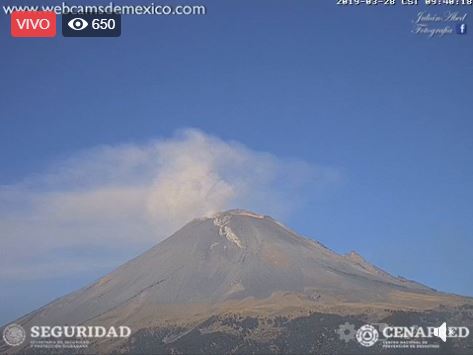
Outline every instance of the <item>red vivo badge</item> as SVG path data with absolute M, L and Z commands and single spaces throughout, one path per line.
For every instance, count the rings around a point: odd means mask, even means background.
M 49 11 L 14 11 L 11 15 L 11 35 L 14 37 L 56 37 L 56 16 L 55 12 Z

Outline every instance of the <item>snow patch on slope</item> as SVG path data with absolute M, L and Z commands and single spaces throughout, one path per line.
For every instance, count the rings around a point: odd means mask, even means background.
M 211 219 L 218 217 L 231 216 L 233 215 L 236 216 L 243 216 L 250 217 L 258 219 L 264 219 L 266 216 L 259 214 L 255 213 L 251 211 L 240 209 L 234 209 L 223 212 L 218 212 L 210 216 Z M 206 217 L 202 218 L 206 220 Z
M 264 219 L 264 216 L 259 214 L 254 213 L 250 211 L 242 210 L 234 210 L 229 212 L 232 214 L 237 215 L 250 217 L 258 219 Z
M 231 229 L 228 225 L 229 221 L 231 220 L 231 216 L 229 215 L 226 215 L 222 216 L 218 216 L 213 219 L 213 222 L 215 226 L 219 227 L 219 235 L 226 238 L 226 239 L 235 244 L 240 248 L 243 248 L 241 241 L 238 237 Z

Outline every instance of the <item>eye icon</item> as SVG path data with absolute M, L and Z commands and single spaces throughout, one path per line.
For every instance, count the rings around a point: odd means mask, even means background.
M 68 22 L 68 26 L 72 29 L 77 31 L 85 29 L 88 25 L 88 22 L 85 20 L 81 18 L 75 18 L 73 19 L 72 19 Z

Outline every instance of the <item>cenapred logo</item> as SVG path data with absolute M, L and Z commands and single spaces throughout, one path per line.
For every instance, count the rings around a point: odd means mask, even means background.
M 469 328 L 464 326 L 447 326 L 446 321 L 437 327 L 427 326 L 429 327 L 413 326 L 393 326 L 383 323 L 366 324 L 362 326 L 357 331 L 353 324 L 347 322 L 341 324 L 336 331 L 342 341 L 348 342 L 355 340 L 361 345 L 365 347 L 370 347 L 374 345 L 378 342 L 382 342 L 382 347 L 397 348 L 397 342 L 412 342 L 412 346 L 417 348 L 432 347 L 425 342 L 421 344 L 414 342 L 420 339 L 439 338 L 445 343 L 450 338 L 467 338 L 470 333 Z M 439 343 L 433 343 L 434 347 L 438 347 Z
M 362 346 L 369 347 L 373 346 L 378 340 L 379 336 L 379 334 L 377 330 L 374 326 L 367 324 L 359 328 L 357 332 L 356 333 L 356 338 L 357 340 Z
M 15 324 L 11 324 L 4 328 L 3 333 L 3 339 L 5 343 L 11 346 L 18 346 L 22 344 L 26 338 L 26 333 L 24 329 L 21 325 Z

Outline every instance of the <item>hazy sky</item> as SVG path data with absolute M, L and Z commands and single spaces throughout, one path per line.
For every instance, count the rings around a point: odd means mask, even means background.
M 471 85 L 473 76 L 473 33 L 431 39 L 410 33 L 419 8 L 340 8 L 332 1 L 207 1 L 207 16 L 183 17 L 124 17 L 120 39 L 13 39 L 9 35 L 9 18 L 0 15 L 0 125 L 0 325 L 89 282 L 162 239 L 187 218 L 222 208 L 243 207 L 274 215 L 301 234 L 315 238 L 341 254 L 355 249 L 371 262 L 396 275 L 407 277 L 441 290 L 473 296 L 473 138 Z

